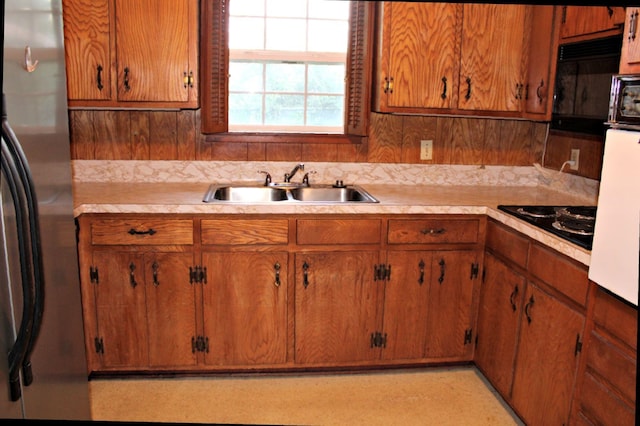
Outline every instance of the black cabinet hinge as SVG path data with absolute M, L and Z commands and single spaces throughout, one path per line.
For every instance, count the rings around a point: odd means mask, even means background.
M 381 347 L 385 348 L 387 343 L 387 334 L 385 333 L 383 334 L 379 332 L 374 332 L 376 333 L 371 333 L 370 340 L 370 347 L 372 348 L 377 347 Z
M 96 337 L 94 340 L 95 349 L 96 353 L 100 354 L 104 354 L 104 348 L 103 339 L 101 338 Z
M 577 356 L 582 350 L 582 343 L 580 340 L 580 335 L 578 334 L 577 333 L 575 345 L 575 350 L 574 355 Z
M 196 266 L 192 266 L 194 267 L 189 267 L 189 280 L 190 284 L 197 283 L 202 283 L 207 284 L 207 271 L 206 267 Z
M 192 353 L 199 352 L 203 352 L 208 353 L 209 351 L 209 342 L 208 337 L 200 336 L 196 336 L 198 337 L 192 337 Z
M 96 284 L 100 283 L 99 282 L 99 276 L 98 269 L 93 267 L 90 267 L 89 278 L 90 276 L 90 282 Z
M 471 264 L 471 268 L 470 279 L 472 279 L 477 278 L 479 273 L 479 264 L 477 263 L 473 263 Z
M 464 345 L 468 344 L 472 342 L 472 329 L 466 329 L 464 335 Z
M 387 265 L 382 264 L 378 265 L 374 265 L 374 281 L 386 281 L 390 280 L 391 274 L 391 265 Z

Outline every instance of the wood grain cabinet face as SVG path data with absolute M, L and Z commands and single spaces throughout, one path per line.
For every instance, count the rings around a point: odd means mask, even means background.
M 637 350 L 637 307 L 630 304 L 598 287 L 594 287 L 593 296 L 593 317 L 585 347 L 585 355 L 584 366 L 577 381 L 576 395 L 572 413 L 572 420 L 586 424 L 602 424 L 635 425 Z
M 157 369 L 162 370 L 190 367 L 196 364 L 197 359 L 192 347 L 192 340 L 196 335 L 196 288 L 190 281 L 190 269 L 194 264 L 194 255 L 192 249 L 192 221 L 150 220 L 148 224 L 142 219 L 108 219 L 98 220 L 86 227 L 89 235 L 83 238 L 90 242 L 88 253 L 81 254 L 81 279 L 83 295 L 85 302 L 85 325 L 89 368 L 94 371 L 105 370 Z M 151 243 L 146 238 L 158 237 Z M 144 242 L 139 246 L 135 240 Z M 188 229 L 185 237 L 184 228 Z
M 296 253 L 296 297 L 295 320 L 296 363 L 307 364 L 330 363 L 332 358 L 340 362 L 410 362 L 418 360 L 463 361 L 471 359 L 473 351 L 472 338 L 478 277 L 478 254 L 474 249 L 443 251 L 437 250 L 444 245 L 474 245 L 479 239 L 479 224 L 477 220 L 437 219 L 389 219 L 386 238 L 389 243 L 386 249 L 358 249 L 361 245 L 380 241 L 380 223 L 373 219 L 360 219 L 358 225 L 352 224 L 340 232 L 341 237 L 322 239 L 313 236 L 333 234 L 321 232 L 324 226 L 333 229 L 344 224 L 323 220 L 298 221 L 298 241 L 321 246 L 312 252 Z M 439 232 L 434 238 L 426 238 L 418 229 L 443 229 L 450 232 Z
M 392 272 L 384 282 L 384 320 L 382 326 L 383 333 L 386 337 L 386 343 L 381 354 L 383 360 L 397 361 L 402 360 L 435 359 L 460 361 L 471 359 L 473 348 L 470 337 L 473 332 L 473 303 L 478 277 L 470 272 L 478 260 L 474 251 L 393 251 L 387 252 L 386 262 Z
M 214 251 L 205 250 L 202 255 L 203 264 L 207 272 L 207 283 L 202 286 L 203 296 L 203 319 L 204 335 L 208 342 L 208 348 L 204 355 L 206 365 L 223 366 L 270 365 L 286 363 L 287 351 L 287 320 L 288 256 L 287 252 L 263 252 L 245 250 L 236 252 Z
M 576 311 L 530 282 L 525 294 L 521 320 L 521 325 L 511 399 L 513 407 L 527 424 L 568 424 L 572 395 L 580 353 L 580 345 L 584 338 L 583 332 L 585 321 L 584 314 Z
M 582 352 L 586 319 L 586 296 L 588 283 L 586 267 L 580 268 L 560 254 L 542 248 L 533 243 L 523 244 L 525 237 L 489 220 L 487 252 L 485 256 L 485 275 L 480 300 L 476 360 L 479 367 L 516 412 L 528 424 L 568 424 L 575 381 Z
M 383 8 L 382 32 L 383 36 L 382 68 L 378 85 L 382 84 L 379 109 L 400 111 L 404 108 L 454 108 L 457 95 L 454 91 L 457 84 L 459 47 L 456 43 L 461 16 L 461 8 L 453 3 L 393 2 L 385 2 Z
M 599 37 L 598 33 L 609 31 L 611 30 L 618 31 L 624 23 L 625 17 L 625 8 L 620 6 L 558 6 L 561 10 L 560 12 L 562 16 L 560 37 L 563 39 L 581 36 L 591 36 Z
M 524 276 L 515 271 L 490 253 L 486 253 L 484 269 L 485 274 L 478 313 L 478 340 L 474 360 L 478 366 L 490 380 L 494 387 L 506 398 L 510 397 L 513 380 L 513 371 L 515 364 L 516 346 L 520 325 L 520 318 L 522 312 L 526 281 Z
M 322 215 L 290 218 L 278 216 L 251 217 L 170 215 L 84 215 L 80 217 L 79 243 L 89 372 L 165 371 L 218 371 L 261 368 L 354 367 L 419 362 L 469 362 L 473 357 L 473 338 L 480 269 L 481 218 L 409 217 Z M 425 235 L 424 230 L 433 230 L 434 235 Z
M 383 112 L 441 113 L 447 111 L 469 114 L 477 111 L 491 112 L 495 115 L 546 117 L 549 104 L 548 87 L 552 49 L 553 8 L 540 7 L 547 12 L 539 14 L 536 7 L 520 5 L 435 3 L 421 2 L 385 2 L 380 8 L 380 43 L 377 61 L 376 110 Z M 539 94 L 538 102 L 529 100 L 528 91 Z M 536 89 L 530 86 L 530 79 L 535 81 Z M 534 66 L 529 70 L 529 61 L 534 61 Z
M 282 246 L 287 244 L 289 224 L 288 219 L 201 219 L 200 239 L 202 244 L 202 265 L 206 273 L 206 282 L 202 287 L 203 311 L 203 337 L 208 344 L 204 354 L 204 363 L 208 366 L 240 366 L 277 365 L 287 362 L 287 344 L 288 340 L 287 313 L 289 266 L 289 254 Z
M 63 0 L 64 39 L 67 79 L 67 93 L 69 101 L 84 100 L 110 100 L 112 96 L 112 88 L 113 70 L 111 64 L 111 37 L 110 24 L 111 4 L 110 0 Z
M 626 7 L 626 17 L 624 25 L 623 39 L 619 72 L 622 74 L 635 74 L 640 73 L 640 8 L 636 7 Z
M 510 111 L 521 111 L 524 96 L 524 86 L 523 63 L 526 59 L 524 42 L 525 22 L 527 5 L 465 4 L 464 9 L 461 49 L 459 93 L 459 108 L 465 110 Z
M 74 107 L 151 107 L 197 107 L 198 79 L 197 51 L 198 47 L 198 0 L 179 1 L 167 0 L 101 0 L 97 2 L 84 0 L 64 0 L 63 8 L 69 106 Z

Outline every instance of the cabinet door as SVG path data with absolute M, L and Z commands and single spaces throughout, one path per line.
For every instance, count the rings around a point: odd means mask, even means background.
M 423 358 L 425 354 L 429 305 L 429 293 L 431 278 L 431 252 L 390 251 L 388 255 L 388 263 L 392 268 L 392 273 L 385 284 L 384 309 L 384 322 L 383 329 L 387 336 L 387 344 L 382 354 L 383 359 L 398 360 Z
M 116 41 L 118 88 L 118 101 L 126 101 L 185 102 L 190 98 L 189 73 L 195 76 L 194 64 L 189 63 L 189 43 L 196 43 L 196 39 L 191 41 L 189 27 L 197 22 L 197 15 L 190 16 L 195 0 L 184 1 L 168 0 L 115 0 L 116 24 Z
M 552 97 L 550 79 L 552 68 L 556 66 L 557 52 L 557 20 L 556 7 L 550 6 L 537 5 L 531 9 L 531 34 L 528 44 L 528 61 L 527 82 L 525 88 L 525 112 L 536 118 L 551 119 Z
M 503 111 L 520 111 L 524 95 L 523 74 L 525 57 L 524 51 L 526 9 L 532 6 L 499 4 L 464 4 L 459 84 L 459 108 L 466 110 Z
M 196 286 L 189 282 L 189 267 L 194 266 L 193 253 L 171 253 L 156 252 L 145 254 L 145 275 L 146 279 L 145 288 L 147 312 L 149 356 L 149 367 L 175 367 L 196 365 L 196 356 L 192 349 L 192 340 L 196 335 Z
M 515 358 L 516 346 L 523 298 L 525 293 L 525 278 L 513 270 L 490 254 L 486 252 L 484 264 L 484 278 L 481 291 L 478 319 L 478 337 L 475 355 L 475 362 L 499 393 L 507 398 L 510 396 Z
M 112 93 L 111 89 L 112 79 L 110 36 L 110 0 L 63 0 L 64 37 L 67 79 L 67 94 L 69 100 L 111 100 Z
M 585 319 L 583 315 L 575 311 L 529 282 L 525 297 L 512 394 L 512 406 L 527 424 L 568 424 L 569 413 L 579 354 L 577 343 L 582 340 Z
M 102 367 L 125 367 L 140 368 L 148 366 L 148 341 L 145 298 L 145 272 L 143 255 L 126 252 L 110 251 L 95 251 L 93 257 L 93 263 L 99 274 L 99 282 L 94 285 L 96 311 L 98 334 L 97 339 L 102 342 Z
M 563 6 L 562 15 L 561 38 L 565 38 L 592 34 L 604 31 L 618 29 L 624 23 L 625 7 L 615 6 Z
M 384 29 L 385 53 L 388 57 L 388 67 L 381 83 L 387 85 L 384 89 L 386 106 L 390 108 L 452 108 L 452 87 L 457 82 L 458 49 L 457 42 L 457 23 L 460 17 L 459 6 L 454 3 L 391 2 L 384 2 Z
M 475 252 L 456 251 L 440 251 L 433 254 L 431 267 L 432 271 L 431 276 L 429 300 L 429 310 L 427 320 L 427 346 L 425 356 L 430 357 L 439 357 L 471 359 L 473 352 L 473 345 L 468 334 L 472 332 L 473 324 L 473 318 L 472 303 L 476 284 L 478 280 L 477 273 L 473 273 L 472 266 L 477 264 L 477 257 Z
M 620 64 L 619 71 L 622 74 L 629 74 L 640 73 L 640 34 L 639 30 L 640 8 L 634 7 L 628 7 L 626 11 L 626 18 L 624 30 Z
M 288 256 L 287 252 L 248 252 L 203 252 L 203 264 L 207 269 L 207 283 L 203 285 L 204 334 L 209 340 L 209 351 L 205 353 L 205 363 L 212 365 L 248 365 L 285 363 L 287 351 L 287 296 Z
M 336 252 L 303 253 L 296 254 L 295 267 L 295 360 L 297 364 L 335 364 L 379 359 L 380 348 L 372 346 L 372 334 L 380 331 L 379 311 L 379 292 L 383 287 L 383 281 L 374 281 L 374 268 L 379 258 L 379 251 Z

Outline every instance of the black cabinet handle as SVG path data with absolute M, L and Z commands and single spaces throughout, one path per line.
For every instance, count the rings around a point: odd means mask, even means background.
M 510 303 L 513 311 L 515 312 L 516 310 L 515 298 L 518 294 L 519 290 L 517 284 L 514 288 L 514 289 L 510 296 Z
M 135 277 L 135 271 L 136 267 L 134 263 L 132 261 L 129 266 L 130 272 L 129 277 L 130 281 L 130 285 L 134 288 L 138 285 L 137 284 Z
M 128 67 L 125 67 L 124 70 L 124 80 L 123 82 L 125 91 L 129 91 L 130 90 L 129 77 L 129 73 L 130 71 Z
M 309 265 L 308 266 L 307 262 L 304 262 L 302 266 L 303 268 L 303 285 L 305 289 L 308 287 L 309 283 L 308 277 L 308 273 Z
M 159 286 L 160 282 L 159 284 L 158 275 L 159 265 L 156 260 L 152 265 L 153 277 L 153 283 L 155 287 Z
M 281 266 L 278 261 L 274 265 L 275 279 L 274 284 L 277 288 L 278 287 L 281 285 L 280 274 Z
M 444 259 L 441 259 L 438 264 L 439 264 L 440 268 L 440 275 L 438 279 L 439 284 L 442 284 L 445 278 L 445 274 L 446 264 Z
M 531 323 L 532 319 L 530 315 L 530 310 L 534 303 L 534 298 L 532 294 L 531 296 L 528 303 L 526 305 L 524 310 L 529 324 Z
M 103 67 L 100 65 L 97 66 L 97 71 L 96 80 L 97 88 L 101 91 L 103 88 L 104 87 L 102 83 L 102 75 Z
M 464 99 L 469 100 L 471 96 L 471 78 L 469 77 L 466 78 L 467 88 L 467 92 Z
M 446 99 L 447 95 L 447 79 L 446 77 L 442 77 L 443 89 L 443 93 L 442 91 L 441 97 L 442 99 Z
M 132 228 L 127 232 L 131 235 L 153 235 L 158 231 L 156 231 L 152 228 L 151 228 L 148 230 L 144 231 L 140 231 L 136 230 L 133 228 Z
M 425 269 L 425 264 L 424 260 L 421 259 L 418 265 L 419 267 L 420 275 L 418 281 L 418 282 L 422 287 L 422 285 L 424 282 L 424 278 L 425 272 L 424 267 Z

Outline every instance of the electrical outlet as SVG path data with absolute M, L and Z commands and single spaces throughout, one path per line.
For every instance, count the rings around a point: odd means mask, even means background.
M 570 161 L 574 162 L 570 165 L 570 170 L 578 170 L 579 168 L 579 158 L 580 150 L 578 149 L 571 149 L 571 152 Z
M 431 140 L 421 140 L 420 151 L 420 159 L 423 160 L 432 160 L 433 156 L 433 141 Z

